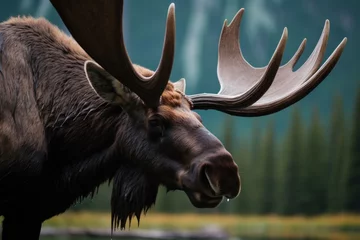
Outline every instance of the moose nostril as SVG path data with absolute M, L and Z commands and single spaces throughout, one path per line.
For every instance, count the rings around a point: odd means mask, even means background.
M 220 195 L 220 190 L 219 186 L 218 181 L 214 176 L 213 171 L 213 166 L 210 165 L 212 164 L 204 164 L 201 168 L 200 173 L 202 181 L 204 186 L 208 186 L 206 188 L 211 191 L 211 195 L 215 196 Z
M 229 154 L 227 151 L 220 153 L 215 157 L 212 158 L 210 163 L 206 169 L 207 174 L 209 175 L 212 183 L 214 183 L 215 178 L 217 183 L 216 187 L 218 195 L 223 195 L 228 198 L 232 199 L 238 195 L 240 191 L 241 186 L 241 182 L 240 177 L 238 171 L 238 166 L 234 161 L 230 153 Z

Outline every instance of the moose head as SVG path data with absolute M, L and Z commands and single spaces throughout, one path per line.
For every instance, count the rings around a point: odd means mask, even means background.
M 201 208 L 212 208 L 217 206 L 224 197 L 232 199 L 240 193 L 241 183 L 237 165 L 230 154 L 219 140 L 204 127 L 200 117 L 194 110 L 205 110 L 212 109 L 236 116 L 248 117 L 268 115 L 279 111 L 302 99 L 321 83 L 332 70 L 341 56 L 346 43 L 346 37 L 339 45 L 323 65 L 321 65 L 329 35 L 329 21 L 327 20 L 320 38 L 313 52 L 303 65 L 294 72 L 293 69 L 304 50 L 306 41 L 302 42 L 298 50 L 287 64 L 280 66 L 288 35 L 286 27 L 269 64 L 262 68 L 254 68 L 243 57 L 239 41 L 239 31 L 244 9 L 239 10 L 230 24 L 225 21 L 220 37 L 218 49 L 218 78 L 221 88 L 217 94 L 206 93 L 191 95 L 187 95 L 185 91 L 186 81 L 182 79 L 173 83 L 169 81 L 175 53 L 175 5 L 171 4 L 168 11 L 162 57 L 155 72 L 132 63 L 127 53 L 123 37 L 123 0 L 91 1 L 50 0 L 73 37 L 91 58 L 84 63 L 84 70 L 90 85 L 99 98 L 112 105 L 121 107 L 126 114 L 126 120 L 123 129 L 132 129 L 132 131 L 124 131 L 118 136 L 120 144 L 119 150 L 125 158 L 132 159 L 122 176 L 138 178 L 144 186 L 151 185 L 147 180 L 161 184 L 170 189 L 179 189 L 185 192 L 194 206 Z

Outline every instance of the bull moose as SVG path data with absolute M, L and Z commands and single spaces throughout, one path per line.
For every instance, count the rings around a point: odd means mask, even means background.
M 220 38 L 218 52 L 218 77 L 221 88 L 217 94 L 208 93 L 185 95 L 185 79 L 174 82 L 169 81 L 175 50 L 175 5 L 171 4 L 168 11 L 162 56 L 158 68 L 154 71 L 132 63 L 128 56 L 124 42 L 122 24 L 123 0 L 98 1 L 94 0 L 50 0 L 73 37 L 68 36 L 43 18 L 20 17 L 12 18 L 0 24 L 0 214 L 4 217 L 2 228 L 2 240 L 24 239 L 31 240 L 39 239 L 42 222 L 65 211 L 75 203 L 93 195 L 101 184 L 107 181 L 113 181 L 113 190 L 111 202 L 112 214 L 112 229 L 125 227 L 126 222 L 135 217 L 139 220 L 142 213 L 147 211 L 155 202 L 159 185 L 164 185 L 168 190 L 183 190 L 196 208 L 214 208 L 225 198 L 234 198 L 240 193 L 241 185 L 238 167 L 221 142 L 204 127 L 196 109 L 211 109 L 235 116 L 251 117 L 275 113 L 297 102 L 313 90 L 332 70 L 341 56 L 346 43 L 346 38 L 342 41 L 323 65 L 321 65 L 329 35 L 329 20 L 326 21 L 321 37 L 309 58 L 297 71 L 292 70 L 305 48 L 305 39 L 287 65 L 280 66 L 288 35 L 286 27 L 268 66 L 254 69 L 244 58 L 241 52 L 239 41 L 240 23 L 245 9 L 239 10 L 230 24 L 225 21 Z

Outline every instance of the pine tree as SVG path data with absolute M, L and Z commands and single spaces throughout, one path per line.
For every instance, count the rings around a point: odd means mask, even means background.
M 306 163 L 306 167 L 303 168 L 303 189 L 305 189 L 304 196 L 302 203 L 303 208 L 302 209 L 305 214 L 310 215 L 320 214 L 325 212 L 327 208 L 327 183 L 329 176 L 328 172 L 329 172 L 328 164 L 326 160 L 325 138 L 323 129 L 322 127 L 318 109 L 316 107 L 313 111 L 310 125 L 308 131 L 306 151 L 306 157 L 304 160 Z
M 347 193 L 345 207 L 346 211 L 351 212 L 355 212 L 360 213 L 360 126 L 359 122 L 360 116 L 360 89 L 357 94 L 355 105 L 354 114 L 352 119 L 353 123 L 352 130 L 351 142 L 350 155 L 350 160 L 348 168 L 348 174 L 346 183 L 347 185 Z
M 254 125 L 252 131 L 251 151 L 250 160 L 250 167 L 251 175 L 247 175 L 249 183 L 251 180 L 251 189 L 249 189 L 250 199 L 250 204 L 249 208 L 252 213 L 261 214 L 262 198 L 262 189 L 264 188 L 262 179 L 263 173 L 261 166 L 263 162 L 262 158 L 261 149 L 262 132 L 261 132 L 259 127 L 258 122 L 254 122 Z
M 275 189 L 275 153 L 276 149 L 275 138 L 275 126 L 272 120 L 268 125 L 264 136 L 261 145 L 261 161 L 258 167 L 260 171 L 259 175 L 260 175 L 262 183 L 262 188 L 257 190 L 261 193 L 260 196 L 260 208 L 259 212 L 262 214 L 268 214 L 273 212 L 274 208 L 274 204 L 275 196 L 274 197 Z
M 301 180 L 301 176 L 303 171 L 304 165 L 304 148 L 303 144 L 304 134 L 304 129 L 299 108 L 296 106 L 292 112 L 289 129 L 285 138 L 285 142 L 282 146 L 282 162 L 280 166 L 282 169 L 282 180 L 279 182 L 282 186 L 282 190 L 279 195 L 283 197 L 279 201 L 281 205 L 278 207 L 278 211 L 283 214 L 288 215 L 292 215 L 296 214 L 300 212 L 300 204 L 303 192 L 304 186 Z
M 343 208 L 343 199 L 344 195 L 339 193 L 344 189 L 343 181 L 341 181 L 344 170 L 347 155 L 346 154 L 345 144 L 346 132 L 344 116 L 344 112 L 343 101 L 341 96 L 335 96 L 333 102 L 333 110 L 330 125 L 329 135 L 328 152 L 329 170 L 328 193 L 328 211 L 332 213 L 340 212 Z
M 338 194 L 339 198 L 339 204 L 338 202 L 339 209 L 340 210 L 336 212 L 342 212 L 346 211 L 347 192 L 348 190 L 347 186 L 347 182 L 349 174 L 351 161 L 351 139 L 351 133 L 350 131 L 351 127 L 346 127 L 349 125 L 347 124 L 343 124 L 345 125 L 344 132 L 344 139 L 343 146 L 344 144 L 343 152 L 343 156 L 342 158 L 340 176 L 338 182 L 339 180 L 339 190 Z M 331 190 L 330 188 L 329 191 Z

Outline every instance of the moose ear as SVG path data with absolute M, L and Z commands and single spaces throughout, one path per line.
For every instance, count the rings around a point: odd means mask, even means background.
M 131 101 L 132 97 L 132 93 L 126 88 L 115 78 L 106 71 L 99 65 L 93 61 L 88 60 L 84 64 L 84 70 L 86 75 L 87 81 L 88 79 L 90 85 L 97 94 L 106 101 L 115 104 L 119 105 L 124 106 L 128 105 Z
M 173 84 L 175 88 L 175 89 L 183 93 L 184 94 L 185 94 L 186 84 L 186 82 L 184 78 L 181 78 L 181 79 L 174 83 Z

